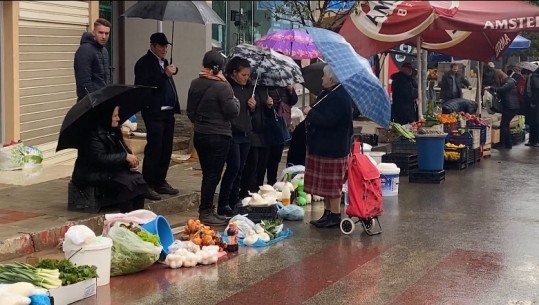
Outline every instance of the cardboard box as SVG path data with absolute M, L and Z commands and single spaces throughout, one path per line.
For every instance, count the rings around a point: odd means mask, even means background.
M 62 286 L 58 288 L 50 289 L 49 291 L 49 295 L 54 298 L 54 305 L 67 305 L 92 296 L 96 294 L 97 284 L 97 279 L 95 278 L 93 279 L 89 279 L 81 282 L 66 286 Z

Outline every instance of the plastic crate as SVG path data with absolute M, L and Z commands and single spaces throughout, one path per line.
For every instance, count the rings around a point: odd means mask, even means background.
M 456 160 L 451 160 L 444 158 L 444 169 L 457 169 L 459 170 L 467 168 L 468 162 L 468 155 L 469 149 L 468 147 L 458 148 L 450 148 L 446 147 L 444 152 L 455 152 L 459 154 L 459 158 Z
M 474 164 L 476 160 L 475 159 L 475 153 L 476 149 L 468 149 L 467 156 L 467 164 L 470 165 Z M 479 150 L 481 149 L 479 148 L 478 148 Z
M 473 150 L 474 159 L 474 163 L 480 162 L 481 161 L 482 153 L 482 148 L 478 148 Z M 490 148 L 490 144 L 485 144 L 488 145 Z M 483 144 L 482 147 L 484 146 Z
M 436 183 L 438 184 L 445 180 L 445 170 L 435 171 L 426 171 L 414 170 L 409 173 L 409 183 Z
M 366 143 L 372 146 L 378 146 L 378 140 L 379 138 L 377 134 L 367 134 L 361 133 L 359 136 L 362 143 Z
M 412 142 L 408 140 L 405 138 L 400 137 L 393 141 L 392 143 L 392 147 L 391 151 L 395 153 L 404 153 L 417 154 L 417 144 L 416 142 Z
M 474 148 L 474 139 L 471 133 L 467 132 L 462 133 L 464 134 L 456 134 L 458 135 L 453 134 L 449 134 L 446 138 L 446 143 L 451 143 L 456 145 L 463 144 L 467 146 L 469 148 Z M 478 144 L 477 142 L 478 146 L 479 148 L 479 142 Z
M 272 219 L 272 220 L 277 218 L 277 213 L 278 209 L 276 205 L 272 205 L 268 207 L 260 207 L 246 206 L 238 207 L 238 213 L 241 215 L 248 214 L 245 216 L 255 223 L 259 223 L 261 220 Z
M 403 153 L 390 153 L 382 156 L 382 163 L 393 163 L 397 165 L 400 169 L 400 175 L 404 175 L 404 176 L 408 175 L 411 170 L 417 169 L 418 163 L 417 158 L 417 154 Z

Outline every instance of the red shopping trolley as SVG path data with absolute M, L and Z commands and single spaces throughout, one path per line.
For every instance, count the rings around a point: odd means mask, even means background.
M 383 212 L 383 201 L 380 177 L 380 173 L 377 168 L 363 152 L 362 142 L 356 141 L 352 141 L 352 147 L 348 162 L 348 173 L 347 178 L 348 190 L 346 196 L 348 196 L 348 203 L 346 210 L 347 218 L 343 218 L 340 224 L 341 231 L 345 234 L 351 234 L 355 228 L 355 224 L 360 222 L 368 235 L 374 235 L 382 233 L 381 225 L 378 218 Z M 356 222 L 353 218 L 357 218 Z

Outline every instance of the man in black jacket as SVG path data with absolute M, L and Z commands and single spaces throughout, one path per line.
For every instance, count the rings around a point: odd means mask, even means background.
M 179 101 L 175 85 L 172 76 L 177 73 L 177 69 L 173 64 L 169 64 L 165 58 L 169 43 L 164 33 L 153 33 L 150 38 L 150 48 L 146 54 L 139 59 L 135 65 L 135 84 L 157 87 L 152 92 L 141 112 L 147 131 L 147 143 L 145 147 L 142 173 L 149 186 L 148 199 L 155 200 L 161 200 L 160 194 L 168 194 L 173 195 L 178 194 L 179 190 L 174 188 L 166 181 L 172 150 L 175 121 L 174 114 L 180 112 Z
M 472 89 L 471 85 L 467 79 L 459 72 L 459 68 L 457 63 L 451 63 L 450 70 L 443 75 L 440 86 L 441 90 L 440 93 L 442 101 L 446 101 L 457 98 L 462 98 L 462 88 Z
M 111 83 L 109 63 L 109 55 L 108 50 L 104 47 L 107 43 L 109 38 L 111 25 L 110 22 L 102 18 L 98 18 L 94 23 L 92 32 L 84 32 L 81 37 L 80 45 L 75 54 L 74 61 L 74 68 L 76 84 L 77 102 L 89 93 L 97 90 Z

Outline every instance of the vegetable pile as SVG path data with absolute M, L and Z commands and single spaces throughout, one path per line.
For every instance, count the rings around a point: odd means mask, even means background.
M 48 269 L 57 269 L 60 273 L 59 277 L 62 283 L 62 286 L 65 286 L 83 281 L 88 279 L 97 278 L 97 266 L 91 266 L 85 265 L 77 266 L 73 265 L 73 263 L 66 259 L 61 260 L 47 259 L 42 259 L 36 266 L 37 268 Z
M 183 241 L 192 241 L 196 245 L 200 247 L 207 246 L 216 245 L 220 247 L 219 251 L 222 251 L 224 248 L 220 238 L 216 233 L 210 226 L 206 226 L 201 224 L 200 220 L 189 219 L 187 223 L 184 227 L 184 231 L 182 236 L 179 238 Z
M 25 282 L 30 283 L 37 287 L 41 287 L 46 289 L 57 288 L 61 286 L 62 282 L 60 279 L 60 272 L 58 269 L 50 270 L 51 269 L 38 268 L 28 264 L 16 262 L 11 264 L 0 264 L 0 284 L 10 284 L 20 282 Z

